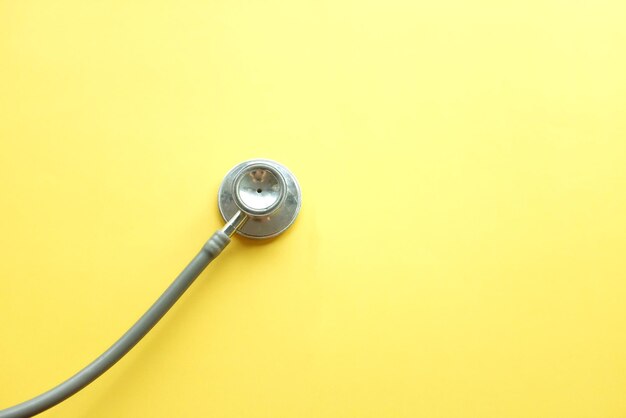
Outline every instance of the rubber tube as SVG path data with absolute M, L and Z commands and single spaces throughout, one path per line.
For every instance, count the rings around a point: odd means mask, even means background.
M 92 382 L 116 363 L 138 343 L 156 324 L 167 312 L 182 295 L 211 261 L 217 257 L 230 241 L 229 236 L 221 231 L 217 231 L 206 243 L 201 250 L 165 291 L 140 319 L 118 340 L 107 350 L 90 364 L 62 383 L 48 391 L 22 403 L 0 411 L 0 418 L 19 418 L 30 417 L 51 408 L 79 391 Z

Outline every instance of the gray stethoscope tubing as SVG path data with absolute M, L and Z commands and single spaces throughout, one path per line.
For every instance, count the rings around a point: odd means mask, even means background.
M 194 258 L 143 316 L 117 341 L 107 350 L 87 366 L 70 378 L 52 389 L 36 397 L 17 405 L 0 411 L 0 418 L 19 418 L 32 416 L 51 408 L 79 391 L 105 372 L 117 362 L 127 353 L 152 329 L 189 287 L 210 262 L 215 259 L 230 242 L 230 237 L 236 232 L 246 237 L 259 239 L 274 237 L 288 228 L 294 221 L 299 211 L 301 203 L 301 193 L 297 181 L 291 172 L 275 161 L 256 159 L 239 164 L 226 175 L 219 190 L 218 202 L 220 211 L 226 222 L 223 228 L 215 232 Z

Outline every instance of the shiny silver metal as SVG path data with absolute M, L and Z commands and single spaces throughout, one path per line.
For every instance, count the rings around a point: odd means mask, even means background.
M 224 233 L 229 237 L 230 237 L 248 220 L 248 216 L 242 211 L 236 211 L 238 212 L 229 219 L 221 230 Z
M 230 236 L 235 232 L 246 237 L 256 239 L 271 238 L 286 230 L 295 220 L 301 206 L 301 191 L 295 176 L 285 167 L 274 161 L 263 159 L 254 159 L 239 164 L 229 171 L 222 182 L 218 194 L 218 204 L 221 215 L 228 224 L 222 230 Z

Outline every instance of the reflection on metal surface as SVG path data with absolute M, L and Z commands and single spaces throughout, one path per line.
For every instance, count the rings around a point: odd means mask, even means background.
M 237 233 L 250 238 L 268 238 L 276 236 L 288 228 L 294 221 L 299 211 L 301 204 L 301 194 L 299 186 L 293 174 L 285 167 L 271 160 L 257 159 L 241 163 L 230 170 L 224 179 L 218 193 L 218 203 L 220 211 L 225 221 L 230 222 L 237 213 L 241 212 L 248 216 L 246 221 L 240 221 L 239 227 L 235 227 Z

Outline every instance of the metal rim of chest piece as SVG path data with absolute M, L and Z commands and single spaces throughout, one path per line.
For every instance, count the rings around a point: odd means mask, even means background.
M 247 238 L 260 239 L 275 237 L 291 226 L 298 214 L 301 206 L 301 191 L 296 178 L 286 167 L 274 161 L 265 159 L 253 159 L 241 163 L 232 168 L 226 175 L 218 191 L 218 205 L 220 213 L 226 222 L 240 211 L 247 215 L 247 221 L 237 229 L 237 233 Z

